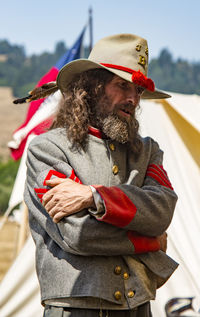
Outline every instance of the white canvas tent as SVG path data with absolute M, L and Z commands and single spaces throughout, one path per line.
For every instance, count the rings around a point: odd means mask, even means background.
M 200 308 L 200 272 L 199 268 L 200 256 L 199 248 L 200 232 L 200 218 L 199 214 L 200 204 L 200 125 L 200 96 L 191 95 L 184 95 L 172 93 L 172 98 L 164 102 L 142 101 L 139 116 L 139 120 L 141 124 L 141 133 L 143 136 L 148 135 L 152 136 L 159 144 L 164 151 L 164 166 L 168 172 L 169 177 L 179 197 L 174 218 L 168 232 L 168 254 L 180 264 L 178 268 L 171 278 L 162 288 L 158 290 L 156 301 L 152 301 L 152 309 L 155 317 L 165 317 L 164 306 L 167 301 L 173 297 L 182 297 L 186 296 L 195 297 L 195 309 Z M 13 317 L 42 316 L 42 311 L 39 300 L 39 289 L 34 268 L 34 244 L 29 238 L 23 249 L 3 280 L 0 285 L 0 317 Z M 18 188 L 15 185 L 12 197 L 17 194 L 19 198 Z M 19 176 L 20 181 L 23 183 L 23 178 Z
M 163 104 L 147 101 L 143 103 L 141 117 L 142 135 L 150 135 L 157 140 L 160 146 L 164 151 L 164 166 L 168 172 L 169 177 L 179 197 L 172 223 L 168 231 L 168 254 L 180 264 L 177 270 L 167 283 L 157 292 L 157 299 L 152 304 L 155 317 L 165 317 L 163 309 L 166 302 L 173 297 L 182 297 L 186 296 L 195 297 L 194 303 L 196 308 L 200 308 L 200 282 L 199 278 L 200 272 L 199 268 L 200 258 L 199 246 L 200 234 L 200 217 L 199 213 L 200 201 L 200 104 L 200 97 L 194 96 L 187 96 L 173 93 L 171 99 L 162 103 Z

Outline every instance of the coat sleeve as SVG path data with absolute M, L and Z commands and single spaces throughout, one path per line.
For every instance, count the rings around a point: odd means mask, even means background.
M 51 218 L 46 211 L 41 202 L 43 194 L 48 190 L 45 184 L 45 180 L 55 176 L 64 178 L 69 177 L 75 181 L 79 182 L 74 172 L 68 163 L 65 154 L 57 145 L 50 141 L 39 138 L 35 138 L 29 147 L 27 159 L 27 177 L 25 189 L 25 201 L 29 210 L 30 229 L 38 234 L 47 235 L 65 251 L 70 253 L 88 256 L 89 255 L 132 255 L 135 253 L 151 251 L 156 251 L 160 249 L 159 241 L 155 238 L 147 238 L 143 240 L 140 249 L 135 248 L 134 244 L 128 235 L 127 231 L 111 224 L 97 221 L 87 210 L 83 210 L 73 215 L 64 218 L 57 224 L 53 223 Z M 62 170 L 58 169 L 62 162 Z M 65 171 L 63 174 L 63 164 L 64 163 Z
M 104 207 L 104 213 L 93 215 L 99 220 L 131 231 L 127 233 L 134 244 L 134 237 L 132 237 L 132 230 L 140 234 L 150 236 L 158 236 L 165 232 L 171 222 L 177 199 L 177 197 L 170 182 L 166 172 L 163 167 L 163 153 L 159 148 L 157 143 L 153 141 L 152 151 L 150 160 L 145 171 L 144 181 L 142 187 L 139 187 L 132 184 L 124 184 L 117 186 L 108 187 L 99 185 L 93 185 L 103 200 L 105 209 Z

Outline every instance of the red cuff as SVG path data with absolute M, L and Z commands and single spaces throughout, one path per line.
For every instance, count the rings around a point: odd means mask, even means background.
M 124 227 L 128 225 L 133 219 L 136 213 L 137 209 L 136 207 L 126 194 L 120 189 L 116 187 L 106 187 L 99 185 L 92 185 L 97 191 L 100 195 L 104 201 L 105 207 L 106 207 L 106 211 L 104 216 L 100 218 L 98 218 L 98 220 L 106 222 L 118 227 Z
M 160 250 L 160 243 L 156 237 L 150 237 L 142 236 L 132 231 L 128 231 L 127 234 L 127 235 L 129 239 L 132 243 L 133 244 L 135 249 L 135 253 L 144 253 L 149 252 L 156 251 Z

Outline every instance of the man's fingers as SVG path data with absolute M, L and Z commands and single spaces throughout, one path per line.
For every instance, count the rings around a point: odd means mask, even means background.
M 55 179 L 47 180 L 45 181 L 47 186 L 52 187 L 54 187 L 64 182 L 72 181 L 68 179 L 67 180 L 62 178 L 53 178 Z M 48 192 L 43 195 L 42 201 L 42 205 L 46 208 L 46 204 L 50 201 L 54 194 L 53 188 L 51 189 L 49 189 Z
M 66 209 L 63 211 L 56 206 L 53 208 L 48 212 L 50 217 L 52 218 L 53 222 L 57 223 L 64 217 L 66 217 L 72 215 L 74 213 L 71 209 L 67 211 Z
M 54 218 L 55 216 L 60 214 L 61 212 L 64 216 L 68 216 L 74 213 L 73 209 L 72 211 L 71 208 L 69 210 L 65 208 L 65 210 L 62 209 L 62 208 L 55 205 L 55 206 L 48 211 L 49 214 L 51 218 Z
M 54 178 L 50 180 L 47 180 L 45 181 L 47 186 L 53 187 L 58 185 L 62 183 L 63 182 L 67 181 L 66 180 L 65 178 Z
M 46 210 L 48 213 L 53 210 L 54 210 L 55 207 L 58 208 L 57 205 L 58 201 L 56 201 L 53 197 L 52 195 L 51 199 L 50 199 L 45 202 L 44 200 L 44 206 Z
M 53 195 L 48 192 L 44 194 L 42 198 L 42 205 L 46 208 L 47 203 L 52 199 Z
M 62 218 L 66 216 L 66 213 L 62 212 L 61 210 L 60 212 L 56 213 L 53 218 L 53 222 L 56 223 L 58 223 Z
M 53 208 L 49 210 L 51 211 L 48 211 L 49 214 L 52 219 L 56 214 L 57 213 L 61 212 L 57 210 L 59 209 L 56 207 Z

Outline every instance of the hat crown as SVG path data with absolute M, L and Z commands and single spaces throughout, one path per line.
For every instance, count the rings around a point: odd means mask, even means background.
M 89 70 L 96 69 L 105 69 L 122 78 L 123 79 L 145 88 L 142 98 L 147 99 L 161 99 L 170 97 L 169 95 L 161 91 L 155 90 L 155 83 L 149 78 L 147 78 L 148 68 L 148 46 L 146 40 L 134 34 L 118 34 L 116 35 L 106 37 L 98 41 L 92 50 L 88 58 L 89 59 L 80 59 L 72 61 L 64 66 L 59 72 L 57 79 L 57 86 L 63 93 L 67 92 L 69 83 L 71 83 L 76 75 Z
M 148 70 L 148 48 L 147 41 L 140 37 L 133 34 L 119 34 L 117 35 L 109 36 L 102 39 L 96 43 L 89 56 L 87 59 L 96 63 L 102 63 L 109 64 L 118 65 L 129 68 L 136 71 L 141 71 L 146 77 Z

